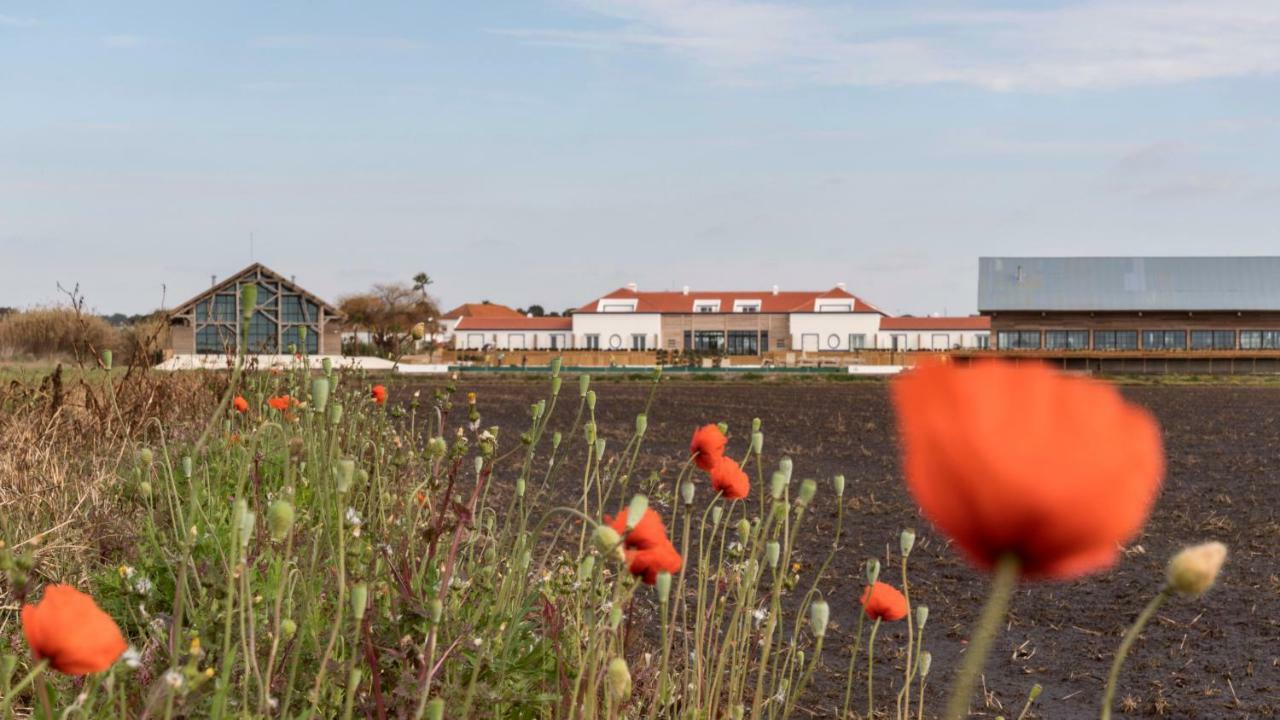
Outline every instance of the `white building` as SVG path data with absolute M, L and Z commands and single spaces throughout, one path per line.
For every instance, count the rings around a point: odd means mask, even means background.
M 989 347 L 990 329 L 990 319 L 983 316 L 953 317 L 886 317 L 880 319 L 876 347 L 883 350 L 906 351 L 922 350 L 985 349 Z
M 572 348 L 573 322 L 571 318 L 563 317 L 465 317 L 460 319 L 453 328 L 454 348 L 461 350 L 560 350 Z

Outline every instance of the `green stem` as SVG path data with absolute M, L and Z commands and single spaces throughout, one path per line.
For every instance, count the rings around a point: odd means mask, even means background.
M 877 618 L 874 623 L 870 634 L 868 645 L 868 711 L 867 716 L 868 720 L 874 719 L 874 697 L 873 688 L 874 666 L 874 644 L 877 633 L 881 623 L 881 618 Z
M 1000 625 L 1006 615 L 1018 578 L 1020 564 L 1015 555 L 1008 554 L 1001 557 L 995 565 L 991 589 L 952 687 L 944 716 L 945 720 L 960 720 L 967 715 L 970 698 Z
M 0 701 L 0 718 L 8 718 L 12 699 L 24 690 L 29 685 L 49 666 L 49 660 L 42 660 L 20 681 L 10 689 Z
M 1157 610 L 1172 593 L 1172 589 L 1166 585 L 1162 590 L 1151 599 L 1126 633 L 1118 650 L 1111 666 L 1104 696 L 1101 714 L 1101 720 L 1107 720 L 1111 719 L 1112 707 L 1119 673 L 1128 653 L 1142 630 Z
M 854 674 L 857 659 L 861 646 L 861 642 L 866 616 L 865 612 L 859 607 L 859 622 L 855 642 L 851 649 L 851 655 L 847 673 L 846 684 L 846 688 L 843 705 L 843 709 L 840 717 L 845 718 L 849 716 L 849 709 L 851 698 Z

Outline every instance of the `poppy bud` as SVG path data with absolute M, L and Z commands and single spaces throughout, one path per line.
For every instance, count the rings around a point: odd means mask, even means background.
M 253 312 L 256 307 L 257 297 L 257 286 L 253 284 L 245 284 L 241 286 L 240 295 L 241 313 L 246 325 L 253 316 Z
M 335 466 L 334 471 L 336 483 L 336 488 L 339 493 L 344 494 L 349 491 L 353 480 L 355 468 L 354 460 L 347 458 L 343 458 L 338 460 Z
M 113 357 L 112 351 L 108 349 L 104 349 L 101 354 L 102 363 L 105 370 L 109 371 L 112 369 Z
M 923 678 L 927 677 L 929 673 L 931 665 L 931 653 L 928 651 L 922 651 L 918 659 L 918 664 L 920 676 Z
M 916 608 L 916 620 L 917 628 L 922 630 L 925 626 L 929 615 L 929 607 L 926 605 L 918 605 Z
M 607 676 L 609 692 L 614 703 L 623 704 L 630 696 L 632 688 L 632 681 L 626 661 L 620 657 L 615 657 L 608 663 Z
M 727 423 L 723 422 L 717 423 L 717 427 L 722 435 L 728 435 L 728 427 Z
M 620 624 L 623 618 L 623 612 L 621 607 L 617 605 L 613 605 L 610 609 L 609 623 L 611 629 L 616 629 Z
M 589 374 L 584 374 L 579 376 L 579 385 L 580 397 L 585 398 L 587 395 L 591 379 Z
M 867 580 L 869 585 L 873 585 L 877 582 L 880 572 L 880 564 L 878 560 L 874 558 L 872 558 L 867 561 L 866 568 Z
M 584 436 L 588 445 L 594 445 L 596 438 L 596 425 L 592 422 L 584 423 Z
M 551 386 L 551 394 L 557 397 L 561 389 L 562 379 L 558 376 L 552 377 Z
M 613 528 L 606 524 L 601 524 L 596 527 L 594 534 L 594 540 L 598 551 L 603 555 L 613 552 L 622 558 L 621 537 Z
M 723 508 L 717 505 L 712 508 L 711 519 L 713 527 L 718 526 L 721 520 Z
M 637 436 L 644 436 L 647 429 L 647 416 L 642 413 L 636 416 L 635 425 Z
M 139 452 L 139 462 L 145 467 L 150 467 L 154 459 L 152 449 L 144 447 Z
M 305 346 L 308 333 L 308 328 L 305 326 L 299 326 L 297 329 L 299 341 L 304 348 Z
M 594 411 L 596 404 L 597 396 L 595 391 L 588 391 L 586 394 L 586 402 L 587 406 L 590 411 Z
M 745 545 L 750 540 L 751 524 L 747 519 L 743 518 L 737 524 L 736 528 L 739 541 Z
M 557 356 L 552 358 L 549 365 L 550 371 L 553 377 L 558 376 L 562 365 L 562 356 Z
M 595 454 L 597 458 L 603 458 L 605 453 L 606 444 L 606 440 L 603 438 L 597 438 L 595 445 Z
M 815 638 L 824 638 L 829 619 L 829 608 L 828 603 L 820 599 L 813 602 L 810 607 L 810 625 Z
M 799 666 L 803 666 L 805 661 L 806 655 L 802 649 L 797 652 L 797 662 Z
M 595 555 L 586 555 L 580 562 L 578 569 L 578 580 L 584 582 L 590 578 L 594 571 L 595 559 Z
M 806 479 L 802 481 L 796 502 L 799 507 L 807 507 L 815 495 L 817 485 L 815 480 L 811 479 Z
M 281 621 L 281 630 L 283 637 L 287 640 L 292 638 L 295 634 L 297 630 L 297 625 L 295 621 L 289 618 L 286 618 Z
M 422 321 L 414 325 L 411 329 L 411 336 L 416 340 L 421 340 L 425 338 L 426 332 L 426 325 Z
M 680 491 L 683 502 L 686 506 L 692 505 L 694 499 L 695 489 L 695 485 L 690 481 L 686 480 L 681 485 Z
M 366 610 L 368 597 L 368 588 L 366 583 L 361 582 L 352 587 L 351 596 L 351 604 L 353 617 L 357 624 L 361 622 L 364 616 Z
M 256 517 L 256 513 L 247 510 L 241 514 L 240 529 L 240 540 L 242 547 L 246 547 L 252 538 L 255 529 Z
M 145 499 L 151 499 L 153 492 L 152 484 L 148 481 L 142 481 L 139 485 L 139 494 Z
M 193 474 L 193 462 L 191 456 L 184 456 L 181 460 L 181 467 L 183 475 L 185 479 L 190 479 Z
M 770 494 L 773 499 L 777 500 L 781 498 L 786 487 L 788 479 L 787 474 L 780 470 L 773 472 L 771 478 Z
M 657 573 L 655 587 L 660 603 L 666 604 L 669 597 L 671 586 L 671 573 L 664 571 Z
M 783 457 L 779 463 L 779 470 L 784 473 L 785 478 L 788 483 L 790 481 L 793 469 L 793 460 L 789 457 Z
M 916 538 L 914 530 L 910 529 L 903 529 L 900 535 L 900 547 L 901 553 L 904 558 L 908 556 L 913 548 Z
M 485 461 L 484 457 L 480 456 L 476 456 L 474 459 L 474 467 L 477 474 L 481 473 Z
M 312 396 L 312 403 L 316 410 L 323 413 L 325 411 L 330 392 L 330 385 L 328 379 L 321 377 L 312 380 L 311 390 Z
M 294 523 L 295 513 L 293 505 L 285 500 L 277 500 L 268 508 L 268 524 L 272 538 L 277 542 L 283 540 L 289 533 Z
M 516 480 L 515 489 L 517 497 L 522 497 L 525 495 L 526 483 L 525 479 L 521 477 Z
M 663 368 L 660 366 L 655 366 L 652 371 L 652 379 L 655 383 L 659 382 L 662 376 L 663 372 Z
M 780 555 L 780 544 L 776 541 L 770 541 L 766 544 L 765 551 L 766 559 L 767 563 L 771 569 L 776 569 Z
M 751 424 L 751 429 L 753 433 L 760 431 L 762 426 L 762 420 L 758 417 L 753 417 Z
M 1043 690 L 1043 686 L 1039 683 L 1035 683 L 1032 688 L 1029 694 L 1029 701 L 1033 702 L 1039 697 Z
M 428 702 L 425 711 L 425 716 L 426 720 L 443 720 L 444 702 L 442 698 L 437 697 Z
M 558 448 L 561 443 L 562 439 L 562 435 L 560 431 L 554 431 L 552 437 L 552 445 L 553 449 Z
M 751 452 L 757 455 L 761 455 L 764 440 L 763 433 L 757 431 L 752 433 L 751 440 Z
M 1199 596 L 1212 587 L 1227 555 L 1227 547 L 1219 542 L 1211 542 L 1185 548 L 1175 555 L 1169 562 L 1167 573 L 1168 585 L 1179 593 L 1190 596 Z
M 542 409 L 540 401 L 539 403 L 532 403 L 530 406 L 530 415 L 532 419 L 536 420 L 542 415 Z
M 841 474 L 836 474 L 833 479 L 833 487 L 837 497 L 842 497 L 845 489 L 845 476 Z
M 732 707 L 730 711 L 730 720 L 742 720 L 746 710 L 742 704 L 737 704 Z
M 330 358 L 326 357 L 322 359 L 321 367 L 325 375 L 330 375 L 332 372 L 332 362 Z
M 648 496 L 641 494 L 636 494 L 632 499 L 629 504 L 627 512 L 626 527 L 627 531 L 633 530 L 643 517 L 649 505 Z
M 442 617 L 443 605 L 440 599 L 433 599 L 430 604 L 430 616 L 432 624 L 438 624 Z

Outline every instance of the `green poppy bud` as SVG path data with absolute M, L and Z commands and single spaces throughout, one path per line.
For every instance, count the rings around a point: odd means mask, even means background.
M 430 604 L 430 619 L 433 624 L 439 624 L 442 618 L 443 610 L 443 605 L 441 600 L 437 599 L 433 599 Z
M 613 605 L 610 609 L 609 624 L 611 629 L 617 629 L 623 618 L 623 613 L 622 608 L 618 605 Z
M 924 678 L 928 676 L 931 665 L 931 653 L 928 651 L 922 651 L 918 659 L 920 677 Z
M 718 422 L 717 426 L 723 436 L 728 434 L 728 427 L 727 423 L 723 422 Z
M 737 523 L 737 532 L 739 541 L 745 545 L 750 540 L 751 528 L 751 524 L 747 519 L 743 518 Z
M 780 544 L 776 541 L 769 541 L 765 547 L 765 556 L 768 566 L 772 569 L 776 569 L 780 558 Z
M 112 370 L 113 358 L 113 352 L 108 349 L 104 349 L 101 353 L 101 358 L 104 369 L 108 371 Z
M 751 429 L 753 433 L 761 431 L 762 426 L 762 420 L 758 417 L 753 417 L 751 424 Z
M 791 478 L 793 469 L 793 460 L 789 457 L 783 457 L 779 463 L 779 470 L 784 473 L 787 482 L 789 482 Z
M 577 572 L 577 577 L 580 582 L 586 582 L 593 574 L 595 562 L 595 555 L 586 555 L 581 559 Z
M 336 426 L 341 423 L 343 416 L 343 405 L 335 403 L 329 407 L 329 421 L 332 426 Z
M 474 466 L 476 474 L 480 474 L 483 468 L 485 460 L 484 457 L 478 456 L 474 458 Z
M 759 456 L 762 452 L 764 437 L 762 432 L 757 431 L 752 433 L 751 440 L 751 452 Z
M 242 548 L 248 545 L 254 533 L 256 520 L 256 513 L 247 510 L 241 515 L 240 528 L 240 540 Z
M 635 423 L 635 431 L 637 436 L 644 436 L 647 429 L 647 416 L 642 413 L 636 416 Z
M 1032 688 L 1029 694 L 1029 699 L 1032 703 L 1039 697 L 1043 690 L 1043 686 L 1039 683 L 1035 683 Z
M 878 560 L 874 558 L 872 558 L 867 561 L 866 567 L 867 579 L 869 585 L 874 585 L 878 579 L 880 572 L 880 564 Z
M 640 522 L 649 506 L 649 502 L 647 496 L 642 494 L 638 494 L 633 497 L 628 506 L 626 528 L 629 532 Z
M 820 599 L 813 602 L 810 606 L 810 623 L 811 629 L 815 638 L 824 638 L 829 619 L 829 605 L 823 600 Z
M 630 697 L 632 689 L 632 681 L 626 661 L 620 657 L 615 657 L 609 663 L 607 669 L 607 678 L 608 690 L 613 702 L 617 704 L 624 703 Z
M 916 608 L 916 623 L 918 629 L 923 629 L 927 622 L 929 614 L 929 607 L 926 605 L 918 605 Z
M 552 377 L 551 386 L 551 394 L 557 397 L 561 389 L 562 379 L 558 376 Z
M 594 445 L 596 438 L 596 425 L 592 422 L 584 423 L 584 436 L 588 445 Z
M 142 481 L 139 485 L 139 494 L 145 499 L 150 499 L 153 494 L 153 485 L 148 481 Z
M 358 625 L 362 620 L 366 610 L 368 598 L 368 587 L 366 583 L 362 582 L 353 586 L 351 590 L 351 607 L 354 620 Z
M 557 449 L 562 441 L 562 435 L 560 431 L 554 431 L 552 437 L 552 445 L 553 449 Z
M 257 286 L 253 284 L 243 284 L 240 289 L 240 304 L 241 313 L 246 325 L 252 317 L 257 303 Z
M 311 388 L 312 404 L 317 412 L 324 412 L 326 408 L 330 392 L 330 385 L 327 378 L 321 377 L 312 380 Z
M 189 456 L 184 456 L 181 460 L 181 468 L 184 479 L 190 479 L 193 474 L 193 459 Z
M 517 497 L 524 497 L 526 488 L 526 483 L 525 478 L 521 477 L 516 480 L 515 489 Z
M 603 438 L 597 438 L 595 445 L 595 456 L 598 458 L 603 458 L 605 453 L 606 445 L 606 440 Z
M 443 720 L 444 706 L 444 699 L 437 697 L 429 701 L 426 706 L 425 713 L 426 720 Z
M 597 396 L 594 390 L 587 392 L 586 396 L 586 400 L 587 406 L 590 411 L 594 411 L 596 406 Z
M 900 548 L 902 556 L 907 558 L 914 546 L 916 536 L 914 530 L 910 529 L 904 529 L 900 535 Z
M 618 532 L 608 525 L 604 524 L 596 525 L 593 537 L 597 549 L 603 556 L 613 551 L 621 560 L 623 557 L 621 542 L 622 538 Z
M 344 494 L 350 490 L 354 478 L 355 464 L 353 459 L 349 458 L 342 458 L 337 461 L 334 470 L 336 484 L 336 488 L 339 493 Z
M 293 505 L 285 500 L 281 499 L 272 503 L 268 510 L 268 525 L 273 540 L 280 541 L 287 537 L 290 532 L 295 520 L 295 511 Z
M 557 356 L 552 358 L 550 364 L 550 371 L 553 377 L 559 375 L 562 365 L 562 356 Z
M 660 603 L 664 604 L 668 602 L 671 586 L 672 575 L 669 572 L 664 571 L 657 573 L 655 587 L 658 597 Z
M 693 482 L 686 480 L 681 485 L 680 491 L 683 502 L 686 506 L 692 505 L 693 503 L 695 491 L 695 486 Z
M 771 476 L 770 493 L 771 497 L 775 500 L 779 500 L 782 496 L 788 482 L 788 478 L 787 474 L 780 470 L 773 472 Z
M 139 462 L 145 467 L 150 467 L 153 462 L 154 458 L 152 450 L 149 448 L 144 447 L 139 452 Z
M 712 508 L 711 515 L 712 526 L 717 528 L 722 518 L 723 507 L 717 505 Z
M 838 474 L 833 477 L 833 487 L 837 497 L 842 497 L 844 493 L 846 480 L 844 475 Z
M 325 375 L 330 375 L 332 372 L 332 362 L 330 358 L 326 357 L 322 359 L 321 367 Z
M 579 376 L 579 383 L 580 397 L 585 398 L 587 395 L 591 380 L 590 375 L 584 374 Z
M 801 507 L 807 507 L 812 500 L 816 492 L 817 482 L 812 479 L 806 479 L 802 481 L 796 500 L 797 505 Z
M 296 622 L 290 618 L 284 618 L 281 622 L 281 630 L 283 637 L 287 640 L 292 638 L 296 634 L 297 626 Z

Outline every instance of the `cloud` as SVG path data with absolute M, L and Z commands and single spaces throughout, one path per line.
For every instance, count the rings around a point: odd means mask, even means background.
M 407 38 L 395 36 L 342 36 L 304 35 L 280 35 L 260 36 L 253 39 L 251 43 L 253 47 L 264 49 L 343 51 L 365 51 L 369 50 L 390 51 L 405 51 L 418 49 L 424 46 L 420 43 Z
M 1104 191 L 1121 193 L 1139 198 L 1162 200 L 1181 200 L 1214 195 L 1228 194 L 1247 189 L 1250 179 L 1239 172 L 1222 167 L 1212 162 L 1191 146 L 1181 142 L 1162 141 L 1144 144 L 1130 149 L 1122 154 L 1112 165 L 1104 180 Z
M 39 22 L 32 18 L 26 18 L 0 14 L 0 27 L 5 27 L 24 28 L 37 26 Z
M 140 36 L 123 34 L 110 35 L 102 37 L 104 47 L 112 49 L 127 49 L 139 47 L 143 44 L 143 40 Z
M 1038 10 L 992 10 L 976 4 L 976 0 L 945 6 L 865 3 L 808 5 L 760 0 L 576 0 L 577 5 L 606 26 L 591 30 L 510 28 L 493 31 L 533 44 L 595 51 L 654 50 L 668 53 L 731 82 L 800 82 L 843 86 L 947 84 L 974 86 L 995 91 L 1045 91 L 1106 89 L 1280 73 L 1280 4 L 1272 0 L 1080 0 Z

